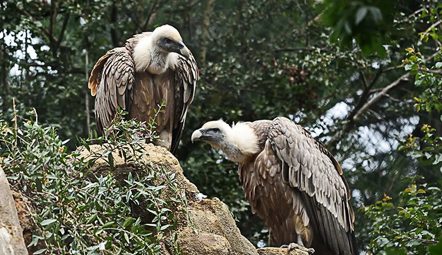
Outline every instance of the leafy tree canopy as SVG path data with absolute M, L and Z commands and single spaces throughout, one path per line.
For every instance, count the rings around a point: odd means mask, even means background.
M 151 1 L 147 0 L 127 1 L 85 1 L 7 0 L 0 3 L 0 98 L 1 118 L 8 121 L 12 118 L 14 97 L 17 109 L 35 108 L 40 123 L 54 125 L 62 139 L 70 139 L 67 145 L 72 149 L 77 145 L 75 137 L 94 136 L 93 101 L 87 90 L 87 77 L 95 61 L 110 48 L 122 45 L 133 34 L 154 29 L 158 25 L 168 23 L 178 28 L 187 44 L 197 58 L 201 74 L 195 101 L 190 109 L 178 155 L 188 176 L 204 193 L 222 198 L 236 215 L 241 231 L 255 243 L 265 239 L 266 232 L 251 213 L 238 182 L 235 166 L 209 147 L 190 143 L 190 133 L 205 121 L 222 118 L 228 122 L 273 118 L 277 116 L 286 116 L 303 125 L 330 149 L 342 164 L 347 178 L 353 191 L 354 205 L 358 209 L 356 224 L 360 249 L 378 251 L 387 248 L 403 248 L 405 238 L 392 245 L 376 245 L 373 223 L 384 215 L 399 215 L 402 207 L 414 201 L 434 202 L 430 187 L 440 188 L 442 159 L 440 147 L 442 98 L 441 59 L 440 46 L 442 5 L 436 1 L 343 1 L 296 1 L 292 0 L 272 1 L 213 1 Z M 376 207 L 376 201 L 384 199 L 384 194 L 392 198 L 388 210 Z M 418 191 L 422 186 L 428 196 L 417 193 L 406 193 L 405 189 L 414 185 Z M 387 226 L 386 232 L 408 229 L 405 222 L 399 226 Z M 433 235 L 431 242 L 438 239 L 439 232 L 424 228 Z M 422 251 L 413 244 L 410 251 Z M 389 243 L 392 233 L 384 233 Z

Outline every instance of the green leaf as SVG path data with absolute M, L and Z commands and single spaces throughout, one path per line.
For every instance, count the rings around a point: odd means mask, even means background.
M 385 249 L 386 255 L 406 255 L 407 253 L 405 248 L 396 248 L 390 247 Z
M 433 165 L 435 165 L 441 162 L 442 162 L 442 154 L 439 154 L 435 156 L 435 161 L 434 159 Z
M 51 224 L 57 221 L 56 219 L 47 219 L 45 220 L 40 223 L 42 226 L 46 226 Z
M 429 247 L 429 251 L 430 255 L 438 255 L 442 254 L 442 236 L 440 236 L 439 239 L 438 243 L 435 245 Z
M 356 15 L 355 20 L 355 24 L 358 25 L 365 17 L 368 11 L 369 10 L 365 7 L 360 7 L 357 12 Z
M 33 253 L 35 255 L 42 254 L 48 249 L 41 249 Z

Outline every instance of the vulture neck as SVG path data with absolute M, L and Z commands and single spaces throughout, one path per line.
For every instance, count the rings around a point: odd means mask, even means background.
M 256 134 L 252 128 L 248 125 L 244 123 L 239 123 L 233 126 L 225 135 L 227 137 L 220 144 L 220 148 L 224 153 L 228 159 L 234 162 L 239 164 L 247 162 L 250 158 L 259 152 L 258 138 Z
M 170 66 L 174 66 L 178 58 L 177 54 L 173 53 L 167 52 L 159 48 L 156 43 L 158 41 L 155 35 L 145 36 L 139 39 L 134 48 L 133 52 L 133 56 L 135 64 L 135 68 L 137 72 L 148 72 L 152 74 L 157 75 L 164 73 Z

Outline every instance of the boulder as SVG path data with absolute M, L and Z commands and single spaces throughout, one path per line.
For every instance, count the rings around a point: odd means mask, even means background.
M 22 232 L 23 232 L 20 224 L 14 200 L 9 185 L 8 181 L 4 172 L 0 166 L 0 254 L 5 255 L 21 255 L 28 254 L 26 248 Z

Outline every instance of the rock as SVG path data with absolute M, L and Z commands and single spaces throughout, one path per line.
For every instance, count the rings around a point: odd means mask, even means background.
M 213 255 L 227 255 L 232 254 L 231 250 L 232 248 L 229 242 L 225 237 L 212 233 L 202 231 L 198 231 L 190 227 L 184 227 L 179 231 L 178 236 L 177 242 L 180 249 L 182 255 L 198 255 L 202 254 Z
M 0 166 L 0 254 L 5 255 L 21 255 L 28 254 L 23 237 L 22 233 L 22 229 L 20 225 L 14 200 L 7 180 L 4 171 Z
M 15 201 L 18 217 L 21 226 L 23 231 L 23 236 L 25 244 L 31 243 L 32 239 L 32 235 L 33 231 L 36 227 L 35 223 L 33 222 L 31 214 L 36 212 L 33 207 L 32 203 L 24 196 L 19 192 L 12 190 L 12 194 Z M 42 246 L 33 246 L 31 247 L 27 247 L 28 253 L 31 254 L 41 248 L 45 248 Z
M 195 193 L 199 193 L 198 188 L 184 176 L 183 171 L 178 161 L 167 149 L 151 144 L 144 144 L 143 149 L 144 155 L 142 155 L 141 162 L 150 165 L 164 167 L 176 173 L 176 180 L 179 187 L 181 187 L 188 192 Z M 73 160 L 85 160 L 96 159 L 91 171 L 99 171 L 103 172 L 108 171 L 108 163 L 102 158 L 96 158 L 103 154 L 106 150 L 105 145 L 90 145 L 88 150 L 84 147 L 77 148 L 77 152 L 80 154 Z M 114 164 L 115 168 L 119 170 L 114 172 L 124 172 L 124 168 L 127 168 L 127 165 L 122 157 L 116 152 L 113 153 Z
M 237 227 L 233 218 L 227 206 L 217 198 L 212 199 L 205 199 L 199 202 L 190 203 L 189 213 L 190 225 L 197 230 L 216 234 L 225 237 L 232 247 L 232 254 L 245 255 L 253 255 L 257 254 L 256 248 L 242 235 Z
M 267 247 L 265 248 L 258 249 L 258 254 L 261 255 L 309 255 L 309 253 L 308 252 L 295 249 L 290 251 L 291 252 L 286 251 L 289 249 L 285 248 Z

